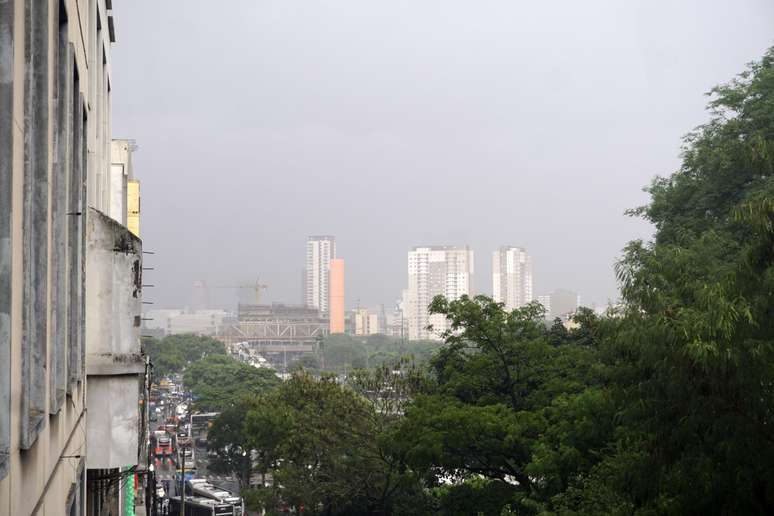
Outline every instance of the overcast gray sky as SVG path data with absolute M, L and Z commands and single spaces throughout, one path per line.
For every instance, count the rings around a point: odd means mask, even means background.
M 352 0 L 318 1 L 266 0 L 188 1 L 130 0 L 114 3 L 117 35 L 112 55 L 114 136 L 136 138 L 135 173 L 142 182 L 142 234 L 145 248 L 157 253 L 147 257 L 148 281 L 157 287 L 144 296 L 163 308 L 189 304 L 193 281 L 202 279 L 212 286 L 250 280 L 259 274 L 270 286 L 267 300 L 299 302 L 306 235 L 333 234 L 347 266 L 347 306 L 392 304 L 407 283 L 406 254 L 412 245 L 468 244 L 476 251 L 476 291 L 491 293 L 491 252 L 502 244 L 524 245 L 533 256 L 536 295 L 561 287 L 579 290 L 585 302 L 602 304 L 618 295 L 612 267 L 626 241 L 651 234 L 648 225 L 624 216 L 624 210 L 646 202 L 642 188 L 656 175 L 667 175 L 678 167 L 681 136 L 707 119 L 704 92 L 736 75 L 774 43 L 774 3 L 770 0 L 604 0 L 525 2 L 513 0 Z M 234 302 L 234 292 L 213 290 L 215 302 Z

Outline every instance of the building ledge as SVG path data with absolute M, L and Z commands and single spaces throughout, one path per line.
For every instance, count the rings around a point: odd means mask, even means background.
M 126 375 L 143 374 L 145 371 L 145 363 L 144 358 L 140 353 L 132 354 L 121 354 L 107 353 L 95 354 L 91 353 L 86 355 L 87 375 L 91 376 L 96 375 L 100 376 L 111 375 Z

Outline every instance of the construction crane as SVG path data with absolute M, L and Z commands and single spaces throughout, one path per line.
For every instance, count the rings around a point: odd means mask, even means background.
M 227 286 L 219 286 L 216 288 L 239 289 L 249 289 L 253 291 L 255 296 L 255 303 L 256 305 L 260 304 L 261 291 L 268 289 L 268 285 L 260 283 L 260 278 L 259 276 L 253 284 L 247 284 Z

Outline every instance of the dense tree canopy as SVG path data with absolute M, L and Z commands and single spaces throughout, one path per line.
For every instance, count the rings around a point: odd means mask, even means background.
M 183 378 L 184 385 L 192 393 L 195 406 L 200 411 L 222 411 L 234 404 L 247 397 L 258 395 L 279 385 L 280 381 L 273 370 L 262 368 L 257 368 L 238 361 L 228 356 L 214 355 L 209 355 L 186 368 Z
M 446 345 L 431 362 L 433 382 L 408 408 L 394 444 L 415 471 L 422 473 L 429 486 L 438 485 L 436 492 L 442 509 L 455 499 L 486 501 L 483 507 L 494 507 L 497 515 L 505 506 L 524 514 L 565 490 L 572 480 L 595 460 L 595 453 L 602 448 L 609 433 L 611 409 L 597 367 L 596 342 L 588 342 L 589 324 L 600 322 L 588 315 L 578 328 L 561 333 L 543 323 L 543 309 L 535 303 L 508 313 L 501 305 L 483 296 L 452 301 L 436 297 L 430 311 L 446 315 L 452 326 L 445 334 Z
M 238 445 L 250 448 L 260 473 L 271 471 L 274 481 L 272 485 L 249 494 L 248 498 L 270 510 L 287 502 L 309 514 L 423 514 L 421 485 L 415 474 L 407 469 L 403 458 L 388 450 L 392 441 L 390 433 L 398 419 L 399 399 L 387 402 L 374 395 L 377 391 L 382 392 L 389 386 L 395 392 L 406 394 L 416 386 L 417 378 L 413 371 L 389 368 L 384 368 L 370 373 L 360 372 L 355 388 L 340 384 L 331 376 L 314 377 L 304 372 L 297 373 L 277 389 L 249 401 L 245 409 Z
M 234 403 L 224 408 L 209 430 L 207 446 L 209 450 L 213 450 L 218 453 L 208 461 L 208 469 L 215 473 L 234 474 L 241 488 L 248 488 L 253 469 L 253 463 L 244 423 L 245 414 L 254 406 L 254 396 L 239 399 Z
M 321 360 L 316 364 L 318 369 L 323 369 L 337 374 L 370 367 L 377 367 L 385 363 L 389 363 L 402 358 L 409 357 L 419 362 L 429 360 L 433 352 L 439 348 L 440 343 L 436 341 L 407 341 L 394 337 L 382 335 L 357 336 L 342 334 L 335 334 L 326 337 L 322 343 L 322 353 Z M 305 367 L 311 371 L 315 371 L 315 367 Z
M 623 304 L 603 317 L 583 308 L 575 314 L 573 324 L 544 323 L 542 306 L 534 303 L 510 312 L 487 297 L 433 300 L 430 311 L 446 316 L 452 326 L 422 369 L 405 361 L 378 360 L 343 336 L 326 341 L 325 360 L 348 367 L 380 365 L 377 369 L 350 373 L 347 385 L 301 373 L 240 409 L 246 415 L 223 420 L 238 429 L 232 435 L 254 451 L 261 470 L 271 470 L 278 482 L 255 497 L 271 509 L 280 498 L 311 514 L 426 514 L 547 515 L 774 514 L 774 104 L 774 48 L 736 80 L 712 91 L 712 120 L 686 137 L 682 167 L 674 175 L 652 182 L 650 204 L 632 211 L 655 224 L 654 240 L 630 242 L 617 266 Z
M 711 104 L 713 119 L 687 137 L 682 168 L 670 177 L 656 180 L 650 187 L 652 202 L 637 211 L 658 228 L 654 242 L 631 242 L 618 268 L 626 309 L 606 347 L 604 359 L 613 380 L 621 425 L 610 447 L 617 451 L 605 457 L 584 484 L 603 500 L 584 500 L 584 507 L 604 506 L 611 498 L 624 512 L 690 514 L 728 513 L 763 514 L 774 512 L 774 337 L 774 230 L 774 48 L 732 83 L 713 89 Z
M 209 337 L 189 334 L 170 335 L 160 339 L 149 337 L 143 338 L 143 350 L 150 358 L 154 373 L 154 378 L 159 379 L 181 371 L 189 364 L 209 355 L 226 355 L 225 346 L 220 342 Z

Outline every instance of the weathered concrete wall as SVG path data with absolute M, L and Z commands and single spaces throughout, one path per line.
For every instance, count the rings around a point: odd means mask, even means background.
M 127 355 L 140 353 L 139 331 L 140 325 L 142 278 L 142 242 L 124 226 L 97 210 L 89 208 L 87 216 L 86 291 L 87 372 L 92 375 L 93 358 L 103 354 Z
M 22 411 L 29 417 L 22 417 L 21 444 L 24 449 L 31 447 L 45 422 L 46 404 L 46 392 L 48 300 L 49 192 L 50 170 L 49 128 L 50 114 L 49 65 L 50 45 L 49 2 L 45 0 L 33 0 L 25 3 L 24 9 L 26 42 L 24 48 L 24 145 L 23 204 L 24 216 L 22 221 L 23 239 L 22 243 L 24 275 L 22 310 L 23 314 L 22 345 L 22 381 L 25 387 L 22 391 Z
M 145 366 L 141 355 L 140 336 L 140 325 L 142 282 L 142 242 L 124 226 L 96 209 L 89 208 L 86 221 L 86 366 L 88 378 L 87 406 L 89 411 L 87 423 L 87 442 L 101 443 L 90 447 L 87 459 L 87 469 L 123 467 L 137 463 L 139 439 L 139 393 Z
M 86 461 L 86 469 L 103 469 L 133 465 L 138 462 L 139 426 L 138 409 L 140 384 L 137 376 L 122 376 L 118 375 L 100 376 L 90 375 L 88 382 L 87 405 L 89 412 L 86 441 L 91 443 Z
M 9 460 L 11 413 L 10 397 L 11 389 L 11 255 L 12 178 L 13 170 L 13 67 L 14 45 L 13 31 L 14 23 L 14 2 L 10 0 L 0 0 L 0 479 L 5 478 L 9 468 Z
M 85 496 L 86 418 L 86 391 L 83 340 L 84 243 L 82 221 L 87 170 L 108 170 L 107 152 L 87 152 L 87 148 L 96 149 L 97 113 L 109 109 L 109 43 L 106 34 L 96 34 L 97 10 L 106 21 L 105 0 L 0 0 L 0 458 L 0 516 L 33 514 L 60 516 L 74 507 L 76 515 Z M 102 81 L 98 84 L 94 77 L 97 69 L 88 64 L 102 61 L 103 47 L 108 64 L 101 66 Z M 105 88 L 97 102 L 98 85 Z M 109 117 L 101 130 L 109 130 Z

